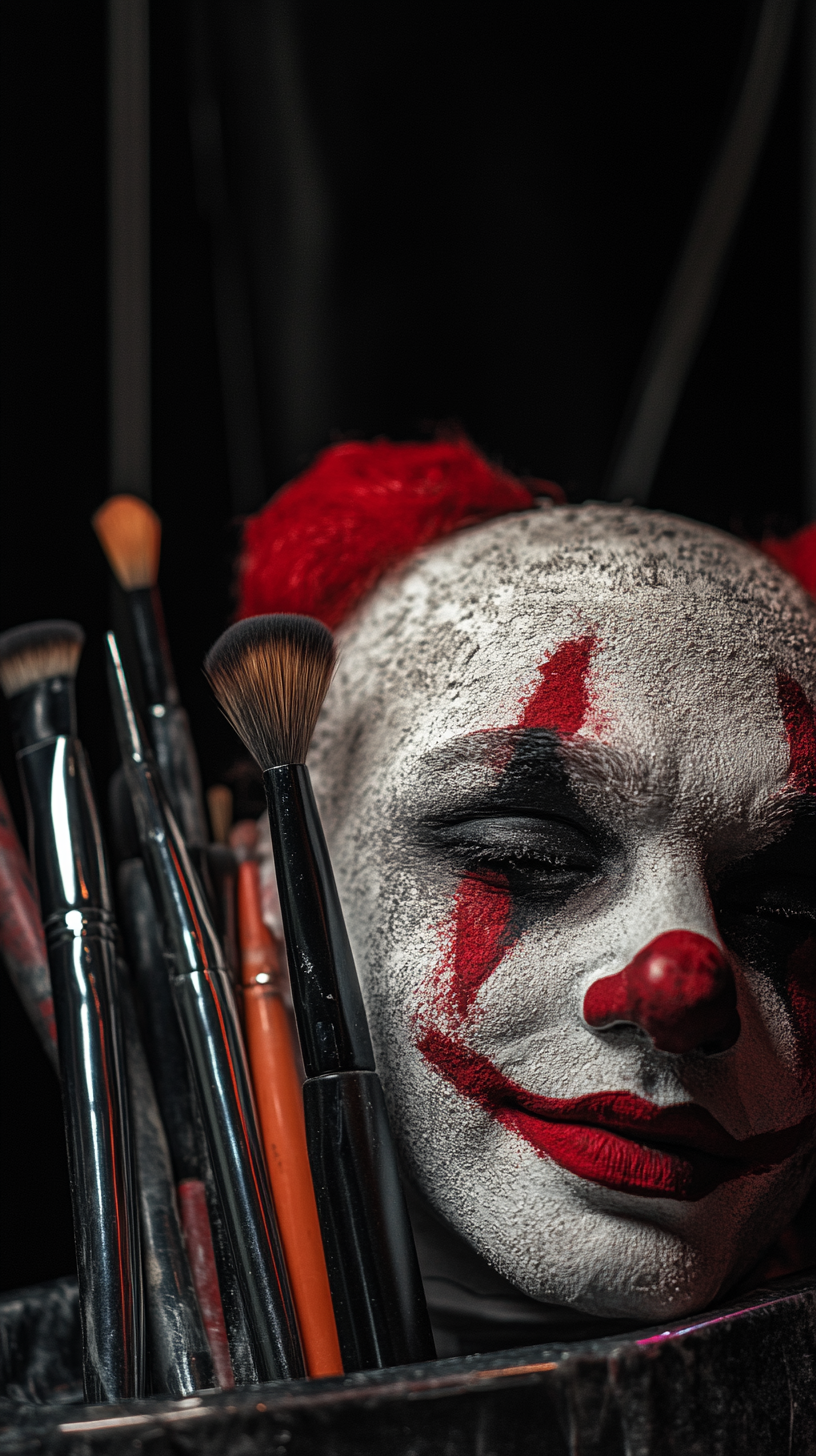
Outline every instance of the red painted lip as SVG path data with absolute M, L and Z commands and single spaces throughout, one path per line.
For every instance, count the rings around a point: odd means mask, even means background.
M 430 1064 L 462 1095 L 480 1104 L 495 1120 L 524 1138 L 540 1156 L 547 1156 L 566 1169 L 603 1186 L 645 1197 L 698 1201 L 724 1183 L 745 1176 L 760 1175 L 790 1157 L 811 1134 L 816 1118 L 810 1114 L 794 1126 L 740 1140 L 733 1138 L 709 1112 L 694 1103 L 660 1107 L 628 1092 L 602 1092 L 565 1100 L 534 1095 L 501 1073 L 490 1061 L 433 1028 L 420 1035 L 417 1045 Z

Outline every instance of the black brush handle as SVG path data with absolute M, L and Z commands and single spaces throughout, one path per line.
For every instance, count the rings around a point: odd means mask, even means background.
M 361 991 L 325 840 L 306 765 L 273 766 L 264 773 L 264 779 L 294 1007 L 307 1077 L 352 1070 L 374 1070 L 375 1060 Z
M 180 704 L 158 588 L 137 588 L 126 593 L 139 659 L 139 663 L 147 704 L 147 727 L 164 786 L 180 828 L 188 845 L 206 845 L 209 837 L 198 762 L 187 715 Z
M 163 942 L 161 925 L 142 859 L 130 858 L 120 864 L 116 877 L 120 923 L 127 951 L 127 957 L 143 1013 L 145 1045 L 171 1154 L 176 1182 L 202 1178 L 200 1147 L 196 1137 L 197 1108 L 169 981 L 169 969 Z
M 211 969 L 172 977 L 172 987 L 199 1098 L 214 1175 L 236 1269 L 239 1273 L 242 1301 L 253 1342 L 255 1363 L 261 1380 L 288 1379 L 303 1374 L 296 1324 L 255 1119 L 242 1045 L 233 1006 L 229 982 L 224 971 Z
M 381 1086 L 377 1073 L 356 1071 L 309 1079 L 304 1085 L 304 1105 L 309 1155 L 344 1369 L 347 1373 L 435 1359 L 435 1350 L 417 1258 Z
M 139 1230 L 124 1057 L 118 1007 L 114 930 L 103 848 L 81 746 L 75 739 L 59 736 L 17 754 L 29 815 L 35 872 L 44 924 L 54 1005 L 76 1245 L 83 1344 L 83 1371 L 86 1402 L 114 1401 L 142 1395 L 144 1374 L 143 1325 Z
M 125 594 L 130 613 L 144 691 L 148 703 L 178 703 L 178 693 L 158 586 L 127 590 Z
M 114 717 L 151 889 L 164 927 L 174 1002 L 204 1127 L 215 1181 L 238 1277 L 259 1377 L 264 1380 L 302 1376 L 303 1360 L 258 1130 L 250 1079 L 233 995 L 207 903 L 175 820 L 169 810 L 133 709 L 114 634 L 108 634 L 108 668 Z
M 364 1004 L 328 852 L 306 766 L 297 764 L 270 767 L 264 777 L 293 999 L 307 1077 L 304 1100 L 310 1160 L 344 1367 L 348 1371 L 435 1358 L 435 1353 L 410 1223 L 401 1187 L 397 1160 L 373 1053 Z
M 213 1364 L 195 1292 L 179 1216 L 172 1165 L 160 1111 L 136 1019 L 126 968 L 119 962 L 119 990 L 126 1051 L 132 1125 L 137 1170 L 152 1392 L 181 1398 L 215 1385 Z
M 205 846 L 209 839 L 198 761 L 186 712 L 181 706 L 161 703 L 150 703 L 147 712 L 147 723 L 157 763 L 170 804 L 188 846 Z
M 169 979 L 170 967 L 164 947 L 161 922 L 141 858 L 128 858 L 121 863 L 116 873 L 120 918 L 131 968 L 142 1007 L 146 1050 L 166 1132 L 176 1183 L 201 1182 L 207 1191 L 208 1216 L 217 1271 L 218 1287 L 236 1383 L 251 1384 L 257 1379 L 236 1270 L 219 1205 L 201 1118 L 189 1071 L 186 1052 L 177 1017 Z M 210 1327 L 211 1336 L 216 1340 L 219 1331 Z

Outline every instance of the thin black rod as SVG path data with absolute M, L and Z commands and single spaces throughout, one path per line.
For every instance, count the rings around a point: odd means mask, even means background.
M 753 180 L 773 113 L 786 60 L 798 0 L 764 0 L 743 82 L 730 123 L 700 199 L 697 211 L 639 368 L 625 419 L 623 436 L 612 463 L 606 493 L 609 500 L 631 499 L 641 504 L 648 503 L 653 481 L 696 354 L 705 334 L 736 230 Z

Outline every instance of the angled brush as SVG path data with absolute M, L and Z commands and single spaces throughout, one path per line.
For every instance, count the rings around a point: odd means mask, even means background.
M 118 1000 L 113 914 L 103 845 L 82 746 L 76 736 L 74 680 L 84 639 L 82 629 L 72 622 L 47 621 L 12 629 L 0 638 L 0 686 L 7 697 L 20 772 L 27 805 L 32 856 L 47 949 L 56 1024 L 80 1292 L 85 1395 L 88 1402 L 123 1399 L 143 1394 L 143 1328 L 138 1214 Z
M 139 497 L 123 494 L 110 497 L 95 513 L 91 522 L 115 576 L 124 593 L 130 615 L 147 702 L 147 726 L 154 752 L 173 811 L 188 846 L 201 847 L 207 843 L 208 836 L 198 763 L 187 716 L 180 703 L 157 583 L 161 541 L 161 522 L 150 506 Z
M 204 668 L 224 713 L 263 770 L 294 1005 L 307 1078 L 303 1091 L 308 1148 L 342 1357 L 346 1372 L 434 1358 L 434 1348 L 419 1270 L 382 1091 L 376 1070 L 364 1005 L 328 853 L 305 761 L 314 726 L 334 670 L 334 644 L 330 634 L 318 621 L 298 616 L 267 616 L 244 620 L 228 629 L 209 652 Z

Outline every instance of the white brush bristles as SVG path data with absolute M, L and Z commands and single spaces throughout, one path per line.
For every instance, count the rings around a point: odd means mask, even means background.
M 58 677 L 75 678 L 85 638 L 84 632 L 78 624 L 68 621 L 57 620 L 32 623 L 11 629 L 0 636 L 0 686 L 6 697 L 12 697 L 39 682 Z
M 127 591 L 153 587 L 157 582 L 161 544 L 161 523 L 157 515 L 145 501 L 133 495 L 122 494 L 110 497 L 96 512 L 91 522 L 119 584 Z

